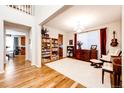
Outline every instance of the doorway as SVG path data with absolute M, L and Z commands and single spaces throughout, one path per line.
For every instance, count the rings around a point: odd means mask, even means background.
M 21 33 L 17 31 L 13 30 L 6 29 L 5 36 L 6 34 L 5 39 L 5 43 L 6 49 L 5 47 L 6 53 L 6 64 L 10 62 L 8 61 L 16 60 L 14 59 L 21 58 L 23 60 L 25 60 L 26 50 L 26 33 L 22 32 Z
M 59 33 L 58 38 L 59 50 L 59 59 L 62 59 L 63 57 L 63 36 L 64 35 L 60 34 Z
M 31 59 L 29 59 L 30 49 L 29 39 L 30 37 L 30 27 L 29 27 L 22 25 L 8 22 L 4 22 L 5 31 L 4 35 L 5 34 L 4 40 L 5 42 L 5 60 L 4 67 L 6 70 L 6 66 L 9 67 L 15 66 L 13 65 L 15 64 L 20 64 L 26 62 L 28 62 L 26 61 Z

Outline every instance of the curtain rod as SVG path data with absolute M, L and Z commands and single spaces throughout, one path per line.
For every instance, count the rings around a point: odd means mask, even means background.
M 82 33 L 91 32 L 97 30 L 104 29 L 108 27 L 104 27 L 104 28 L 95 29 L 89 30 L 87 30 L 83 32 L 78 33 L 78 34 Z

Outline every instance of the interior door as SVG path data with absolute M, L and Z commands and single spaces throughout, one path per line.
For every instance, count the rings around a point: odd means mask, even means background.
M 62 59 L 63 57 L 63 36 L 64 35 L 60 34 L 59 33 L 58 38 L 59 50 L 59 59 Z
M 25 36 L 22 36 L 21 39 L 21 55 L 25 55 L 25 43 L 26 39 Z

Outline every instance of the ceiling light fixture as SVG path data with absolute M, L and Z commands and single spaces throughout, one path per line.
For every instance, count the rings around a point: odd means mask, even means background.
M 76 31 L 78 33 L 83 32 L 81 31 L 85 28 L 81 25 L 80 21 L 78 21 L 76 26 L 74 27 L 74 31 Z

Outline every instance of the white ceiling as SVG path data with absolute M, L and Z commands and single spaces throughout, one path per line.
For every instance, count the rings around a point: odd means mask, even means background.
M 57 16 L 49 21 L 49 22 L 44 25 L 46 25 L 54 28 L 61 29 L 65 31 L 74 31 L 74 27 L 78 24 L 76 23 L 80 21 L 80 25 L 86 29 L 89 28 L 97 26 L 102 25 L 116 21 L 121 20 L 121 6 L 113 5 L 78 5 L 74 6 L 68 9 Z

